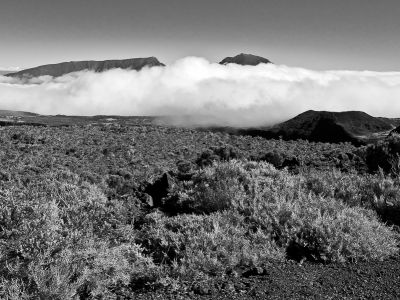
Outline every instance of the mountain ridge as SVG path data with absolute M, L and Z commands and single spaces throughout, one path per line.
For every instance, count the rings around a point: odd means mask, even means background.
M 119 60 L 110 60 L 96 61 L 92 60 L 84 61 L 74 61 L 43 65 L 5 74 L 5 76 L 14 77 L 26 77 L 28 78 L 48 75 L 49 76 L 58 77 L 69 73 L 86 70 L 97 72 L 101 72 L 116 68 L 137 70 L 138 71 L 145 67 L 166 66 L 155 57 L 147 57 L 145 58 L 135 58 Z
M 87 70 L 97 72 L 101 72 L 116 68 L 137 70 L 138 71 L 145 67 L 166 66 L 155 57 L 151 56 L 152 57 L 123 59 L 119 60 L 114 59 L 112 60 L 103 60 L 99 61 L 93 60 L 71 61 L 51 64 L 47 64 L 12 72 L 0 70 L 0 75 L 11 77 L 30 78 L 49 75 L 48 76 L 58 77 L 69 73 Z M 235 56 L 224 58 L 219 64 L 224 65 L 234 63 L 232 64 L 255 66 L 262 63 L 267 64 L 272 63 L 271 61 L 263 57 L 250 54 L 241 53 Z

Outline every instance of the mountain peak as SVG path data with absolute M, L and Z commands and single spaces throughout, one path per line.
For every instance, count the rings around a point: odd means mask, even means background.
M 257 65 L 261 63 L 266 63 L 264 64 L 272 63 L 271 61 L 263 57 L 250 54 L 241 53 L 233 57 L 227 57 L 220 62 L 220 64 L 225 65 L 231 63 L 239 64 L 240 65 L 249 65 L 253 66 Z
M 45 65 L 23 70 L 13 73 L 6 74 L 6 76 L 15 77 L 37 77 L 47 75 L 55 77 L 61 76 L 73 72 L 87 70 L 97 72 L 103 72 L 108 70 L 117 68 L 135 70 L 140 70 L 145 67 L 166 66 L 153 56 L 152 57 L 142 58 L 137 58 L 118 60 L 90 61 L 74 61 Z

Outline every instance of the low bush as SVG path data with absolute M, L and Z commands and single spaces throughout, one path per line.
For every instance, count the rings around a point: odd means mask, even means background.
M 358 206 L 370 209 L 375 210 L 382 221 L 386 222 L 393 225 L 400 225 L 400 182 L 399 178 L 394 178 L 386 176 L 382 173 L 374 175 L 361 175 L 353 173 L 343 173 L 337 170 L 333 170 L 329 172 L 323 172 L 313 171 L 301 174 L 308 190 L 323 197 L 330 197 L 340 200 L 353 207 Z
M 400 172 L 400 136 L 396 135 L 389 137 L 382 141 L 374 145 L 369 146 L 366 151 L 366 161 L 369 171 L 372 173 L 376 172 L 381 168 L 385 173 L 397 176 Z
M 215 161 L 228 161 L 232 159 L 237 159 L 241 157 L 242 155 L 240 154 L 238 149 L 229 145 L 224 145 L 226 146 L 217 147 L 213 147 L 204 151 L 198 156 L 196 160 L 196 164 L 201 167 L 209 166 L 210 165 Z
M 267 162 L 271 164 L 276 168 L 281 168 L 285 160 L 284 154 L 275 150 L 272 151 L 269 151 L 265 153 L 259 155 L 256 159 L 258 161 L 263 161 Z
M 341 261 L 365 259 L 382 259 L 398 251 L 397 247 L 396 234 L 388 227 L 379 222 L 373 211 L 355 206 L 351 207 L 339 200 L 333 198 L 330 190 L 323 186 L 320 191 L 315 194 L 309 194 L 310 186 L 304 184 L 304 177 L 291 175 L 287 172 L 277 170 L 268 163 L 263 163 L 232 161 L 225 163 L 217 163 L 198 172 L 193 178 L 192 182 L 181 185 L 175 195 L 180 203 L 180 207 L 186 207 L 187 211 L 198 213 L 209 213 L 219 211 L 235 211 L 244 216 L 254 226 L 261 229 L 289 253 L 296 247 L 304 254 L 304 258 L 321 261 Z
M 83 293 L 91 296 L 112 294 L 114 288 L 132 287 L 135 282 L 156 280 L 156 268 L 151 259 L 144 255 L 141 248 L 133 242 L 135 236 L 134 221 L 136 210 L 130 204 L 117 199 L 108 200 L 97 187 L 81 181 L 79 176 L 70 172 L 48 173 L 46 179 L 40 182 L 32 182 L 27 188 L 19 188 L 15 185 L 1 188 L 0 193 L 0 256 L 2 261 L 0 271 L 3 282 L 0 292 L 7 298 L 27 295 L 31 297 L 43 299 L 70 299 Z
M 268 261 L 284 260 L 284 251 L 278 247 L 269 234 L 246 223 L 245 217 L 233 211 L 225 212 L 218 212 L 208 215 L 183 215 L 172 217 L 167 217 L 159 213 L 154 213 L 147 216 L 145 224 L 139 235 L 139 241 L 146 250 L 146 254 L 150 255 L 156 263 L 170 266 L 170 275 L 179 279 L 193 281 L 196 277 L 205 279 L 211 276 L 221 276 L 241 269 L 265 267 Z
M 196 172 L 189 181 L 178 182 L 178 184 L 173 186 L 168 195 L 164 200 L 163 206 L 169 212 L 174 214 L 179 213 L 206 213 L 206 214 L 231 208 L 235 198 L 245 197 L 243 187 L 239 182 L 247 179 L 237 169 L 228 167 L 224 169 L 212 167 L 207 167 Z

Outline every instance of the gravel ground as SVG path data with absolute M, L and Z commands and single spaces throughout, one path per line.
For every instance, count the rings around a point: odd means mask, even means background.
M 216 281 L 214 290 L 201 290 L 184 294 L 176 293 L 166 290 L 151 292 L 137 293 L 131 298 L 140 300 L 163 299 L 233 299 L 351 299 L 400 299 L 400 256 L 381 262 L 363 262 L 351 264 L 327 264 L 329 265 L 307 263 L 301 264 L 293 262 L 279 263 L 274 264 L 261 275 L 244 274 L 237 278 L 232 278 Z

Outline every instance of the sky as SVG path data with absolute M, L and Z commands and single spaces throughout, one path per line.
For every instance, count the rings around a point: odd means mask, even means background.
M 232 56 L 243 52 L 263 56 L 278 64 L 320 70 L 351 70 L 400 71 L 400 0 L 394 0 L 256 0 L 147 0 L 143 1 L 129 0 L 0 0 L 0 69 L 25 68 L 44 64 L 75 60 L 97 60 L 155 56 L 164 63 L 171 64 L 182 57 L 193 56 L 203 57 L 212 62 L 217 62 L 228 56 Z

